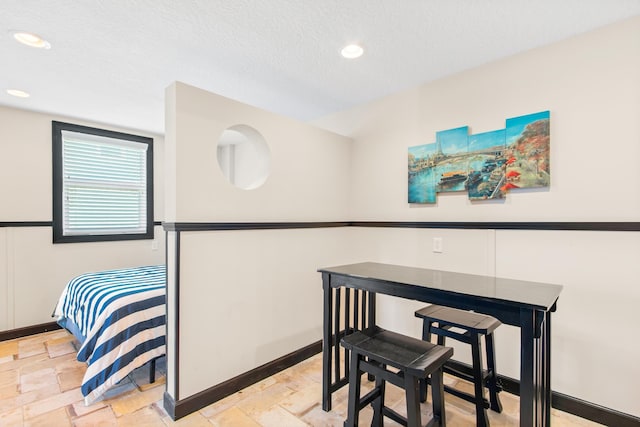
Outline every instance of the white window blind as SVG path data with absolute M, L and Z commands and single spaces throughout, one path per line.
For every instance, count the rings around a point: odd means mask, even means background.
M 144 233 L 147 229 L 147 156 L 148 144 L 63 130 L 62 135 L 62 184 L 63 236 L 89 235 L 134 234 Z

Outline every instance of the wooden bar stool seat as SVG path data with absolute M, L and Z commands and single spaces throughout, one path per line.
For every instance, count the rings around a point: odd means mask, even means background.
M 340 342 L 350 353 L 348 412 L 347 420 L 343 423 L 345 427 L 358 427 L 359 411 L 371 402 L 374 412 L 371 426 L 382 427 L 385 416 L 405 426 L 414 427 L 421 426 L 420 399 L 420 381 L 431 375 L 433 410 L 434 416 L 428 426 L 445 426 L 443 371 L 444 364 L 453 354 L 453 349 L 385 330 L 376 326 L 363 331 L 358 331 L 344 337 Z M 387 381 L 405 390 L 406 395 L 407 413 L 406 418 L 384 405 L 385 385 Z M 367 373 L 375 377 L 375 388 L 361 399 L 361 378 L 363 373 Z M 387 367 L 394 368 L 390 371 Z
M 476 412 L 477 426 L 489 426 L 486 409 L 489 408 L 498 413 L 502 411 L 502 406 L 498 394 L 502 389 L 497 379 L 493 333 L 496 328 L 501 325 L 500 321 L 491 316 L 463 310 L 435 305 L 430 305 L 415 312 L 415 316 L 423 319 L 423 340 L 430 342 L 432 333 L 438 336 L 438 345 L 444 345 L 448 337 L 471 345 L 472 355 L 472 375 L 452 367 L 450 363 L 445 364 L 444 372 L 469 381 L 474 384 L 474 394 L 466 393 L 449 386 L 444 387 L 445 391 L 475 404 Z M 485 336 L 487 369 L 483 370 L 481 355 L 482 349 L 481 336 Z M 422 382 L 421 387 L 421 400 L 426 396 L 426 382 Z M 489 402 L 484 396 L 484 386 L 489 389 Z M 454 328 L 463 331 L 458 332 Z

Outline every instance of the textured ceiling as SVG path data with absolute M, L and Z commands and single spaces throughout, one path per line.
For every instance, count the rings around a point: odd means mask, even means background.
M 640 14 L 640 0 L 182 0 L 0 0 L 0 105 L 53 113 L 158 133 L 164 133 L 164 89 L 174 81 L 181 81 L 264 109 L 303 120 L 315 119 L 407 88 Z M 11 35 L 14 29 L 39 33 L 52 44 L 51 50 L 38 50 L 18 44 Z M 363 58 L 348 61 L 338 54 L 345 43 L 358 41 L 366 48 Z M 32 93 L 30 99 L 13 98 L 5 92 L 12 87 Z

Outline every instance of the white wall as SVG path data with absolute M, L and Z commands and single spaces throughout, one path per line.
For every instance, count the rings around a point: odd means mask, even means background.
M 640 233 L 567 231 L 563 232 L 539 231 L 498 231 L 496 238 L 497 276 L 560 283 L 565 286 L 558 302 L 558 309 L 552 318 L 552 384 L 554 390 L 630 414 L 640 416 L 640 402 L 636 391 L 640 370 L 640 346 L 635 338 L 640 320 L 638 309 L 640 302 L 640 288 L 637 281 L 640 274 Z
M 640 19 L 636 18 L 549 46 L 537 49 L 449 77 L 315 122 L 319 125 L 354 138 L 351 183 L 350 214 L 352 220 L 376 219 L 442 221 L 637 221 L 640 217 L 640 192 L 635 188 L 640 179 L 640 168 L 635 160 L 640 156 Z M 437 206 L 407 206 L 407 147 L 434 142 L 437 131 L 468 125 L 472 134 L 504 128 L 506 118 L 549 109 L 551 116 L 551 187 L 547 190 L 524 190 L 509 193 L 503 203 L 470 202 L 462 193 L 438 195 Z
M 320 125 L 354 138 L 351 161 L 350 220 L 436 221 L 640 221 L 640 162 L 640 17 L 473 69 L 316 122 Z M 362 255 L 363 259 L 564 284 L 553 323 L 552 386 L 553 390 L 640 417 L 640 402 L 635 394 L 640 344 L 634 339 L 639 318 L 636 314 L 640 301 L 638 286 L 640 251 L 640 233 L 634 232 L 495 231 L 375 229 L 353 229 L 353 252 Z M 551 188 L 509 193 L 503 202 L 469 202 L 464 193 L 439 194 L 436 206 L 411 206 L 407 204 L 407 147 L 435 141 L 435 132 L 468 124 L 474 133 L 503 128 L 505 118 L 549 109 L 551 113 Z M 387 298 L 380 300 L 380 320 L 386 326 L 418 335 L 420 326 L 413 317 L 414 304 Z M 499 372 L 518 378 L 519 335 L 512 327 L 503 326 L 497 331 Z M 430 249 L 434 236 L 443 237 L 444 253 L 435 255 Z M 467 359 L 461 349 L 455 358 Z
M 168 89 L 166 97 L 167 106 L 166 119 L 167 158 L 166 171 L 168 193 L 165 207 L 166 221 L 180 221 L 208 222 L 237 221 L 344 221 L 348 200 L 345 183 L 349 181 L 349 139 L 290 119 L 253 108 L 249 106 L 178 82 Z M 237 124 L 247 124 L 262 134 L 271 150 L 271 173 L 263 186 L 254 190 L 241 190 L 229 184 L 218 167 L 216 153 L 218 139 L 224 130 Z
M 47 227 L 0 227 L 0 331 L 52 322 L 51 314 L 62 290 L 67 282 L 77 274 L 104 269 L 164 263 L 164 233 L 161 227 L 155 227 L 155 239 L 159 249 L 153 251 L 149 240 L 114 242 L 52 244 L 52 228 Z M 52 221 L 52 140 L 51 121 L 55 120 L 154 137 L 155 219 L 159 221 L 163 216 L 164 201 L 163 170 L 163 138 L 156 135 L 68 118 L 4 107 L 0 107 L 0 147 L 2 151 L 0 158 L 0 222 Z
M 180 339 L 180 400 L 322 339 L 322 287 L 318 267 L 341 264 L 348 256 L 346 235 L 347 227 L 338 228 L 241 231 L 186 232 L 181 234 Z
M 316 269 L 349 259 L 347 228 L 226 231 L 189 231 L 180 233 L 180 291 L 179 385 L 170 369 L 166 391 L 176 400 L 181 400 L 321 339 L 322 295 L 320 276 Z M 170 222 L 273 222 L 344 221 L 347 215 L 350 139 L 180 83 L 174 83 L 166 91 L 166 174 L 168 191 L 165 211 Z M 271 153 L 271 173 L 263 186 L 253 190 L 238 189 L 228 182 L 218 168 L 216 150 L 218 138 L 226 128 L 241 124 L 251 126 L 265 137 Z M 170 274 L 168 316 L 172 328 L 177 315 L 172 310 L 176 295 L 176 286 Z M 175 344 L 170 336 L 168 352 L 169 360 L 175 360 Z M 174 232 L 169 234 L 168 249 L 172 254 L 176 247 Z

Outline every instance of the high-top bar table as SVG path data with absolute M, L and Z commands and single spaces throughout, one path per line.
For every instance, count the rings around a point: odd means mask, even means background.
M 551 336 L 551 312 L 556 311 L 556 303 L 562 289 L 560 285 L 533 282 L 377 263 L 359 263 L 321 269 L 324 295 L 323 344 L 323 410 L 331 411 L 331 394 L 348 383 L 348 356 L 341 369 L 339 342 L 341 336 L 354 330 L 361 330 L 375 325 L 375 294 L 382 294 L 478 312 L 494 316 L 503 323 L 519 327 L 521 332 L 520 373 L 520 426 L 549 426 L 551 403 L 550 372 Z M 407 313 L 407 318 L 413 318 L 413 313 Z

